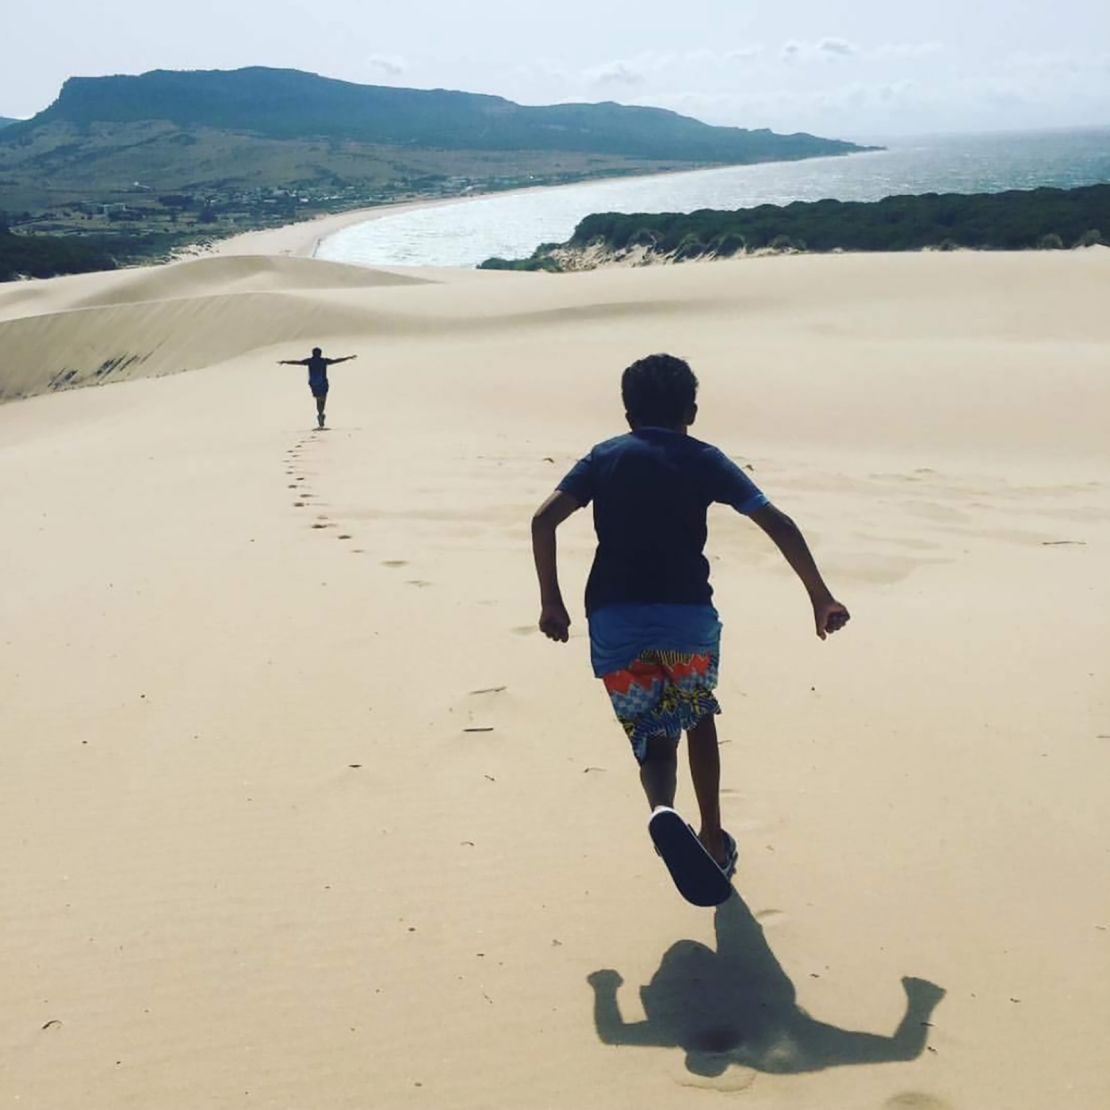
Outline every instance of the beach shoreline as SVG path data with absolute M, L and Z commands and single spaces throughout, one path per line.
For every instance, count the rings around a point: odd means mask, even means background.
M 201 247 L 184 248 L 178 257 L 225 257 L 252 254 L 276 254 L 294 257 L 315 257 L 323 240 L 349 227 L 416 210 L 454 206 L 502 197 L 559 191 L 587 185 L 668 178 L 735 169 L 739 167 L 779 164 L 774 161 L 703 166 L 650 173 L 608 175 L 555 184 L 526 186 L 510 189 L 475 192 L 468 195 L 397 201 L 371 207 L 323 215 L 273 228 L 246 231 Z M 807 162 L 822 162 L 884 153 L 871 150 L 797 160 Z
M 244 255 L 281 255 L 300 258 L 313 258 L 324 239 L 348 227 L 411 211 L 460 203 L 475 198 L 465 197 L 391 202 L 372 207 L 322 215 L 273 228 L 242 232 L 202 247 L 183 249 L 179 257 L 232 257 Z

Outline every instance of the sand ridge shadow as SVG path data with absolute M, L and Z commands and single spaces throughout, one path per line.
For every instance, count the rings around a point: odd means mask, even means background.
M 700 942 L 682 939 L 671 946 L 649 984 L 639 989 L 646 1020 L 629 1023 L 623 1020 L 616 995 L 623 978 L 611 968 L 593 972 L 587 979 L 594 991 L 594 1019 L 599 1039 L 605 1044 L 681 1048 L 686 1052 L 687 1071 L 702 1076 L 720 1076 L 733 1064 L 768 1073 L 785 1074 L 811 1072 L 837 1066 L 909 1061 L 921 1055 L 925 1048 L 931 1014 L 946 992 L 928 981 L 905 977 L 906 1011 L 893 1035 L 886 1036 L 840 1029 L 813 1019 L 797 1005 L 795 987 L 773 954 L 758 922 L 737 893 L 715 911 L 716 952 Z

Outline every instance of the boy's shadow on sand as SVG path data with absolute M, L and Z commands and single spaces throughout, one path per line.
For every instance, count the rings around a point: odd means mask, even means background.
M 908 1008 L 892 1036 L 842 1030 L 815 1020 L 796 1005 L 796 990 L 769 948 L 762 929 L 740 897 L 735 894 L 715 911 L 716 953 L 700 942 L 681 940 L 670 947 L 650 983 L 640 990 L 646 1020 L 627 1024 L 621 1016 L 615 992 L 623 980 L 617 971 L 607 969 L 594 972 L 587 978 L 595 993 L 594 1017 L 599 1038 L 606 1044 L 684 1048 L 687 1070 L 701 1076 L 720 1076 L 732 1063 L 768 1073 L 803 1073 L 836 1066 L 913 1060 L 924 1051 L 931 1013 L 945 993 L 942 988 L 921 979 L 903 978 Z

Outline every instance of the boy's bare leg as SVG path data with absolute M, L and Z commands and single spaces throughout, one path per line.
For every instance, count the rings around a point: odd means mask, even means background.
M 701 826 L 698 835 L 703 845 L 719 864 L 725 863 L 725 844 L 721 829 L 719 796 L 720 768 L 719 748 L 714 716 L 710 714 L 702 718 L 687 734 L 691 775 L 700 813 Z
M 640 768 L 640 777 L 649 805 L 653 809 L 658 806 L 673 807 L 676 789 L 677 767 L 677 746 L 674 740 L 661 735 L 648 739 L 646 757 Z

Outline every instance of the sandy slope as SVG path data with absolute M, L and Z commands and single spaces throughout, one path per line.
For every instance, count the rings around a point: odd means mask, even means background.
M 1062 255 L 791 258 L 581 275 L 383 274 L 294 259 L 210 259 L 159 270 L 30 284 L 0 293 L 3 394 L 43 392 L 65 367 L 85 378 L 119 353 L 141 356 L 116 385 L 59 391 L 0 406 L 2 817 L 5 1005 L 0 1010 L 0 1105 L 43 1108 L 718 1107 L 722 1091 L 749 1107 L 1095 1109 L 1110 1102 L 1107 865 L 1109 439 L 1110 251 Z M 579 452 L 620 427 L 616 374 L 629 359 L 656 348 L 689 355 L 703 382 L 701 434 L 750 464 L 767 492 L 802 523 L 854 623 L 827 645 L 811 636 L 802 593 L 750 524 L 715 511 L 710 544 L 726 631 L 721 699 L 726 819 L 743 846 L 739 900 L 715 916 L 681 903 L 648 846 L 633 765 L 588 668 L 580 607 L 568 647 L 537 636 L 527 516 Z M 334 370 L 330 431 L 315 433 L 301 370 L 273 365 L 313 344 L 361 359 Z M 945 988 L 924 1053 L 893 1063 L 905 975 Z M 580 513 L 562 537 L 565 590 L 577 600 L 590 556 L 589 518 Z
M 20 284 L 0 289 L 0 343 L 5 362 L 0 381 L 0 400 L 29 396 L 48 391 L 195 369 L 277 340 L 304 341 L 313 336 L 344 331 L 362 320 L 362 313 L 340 302 L 341 293 L 385 286 L 410 286 L 424 283 L 419 277 L 285 257 L 245 257 L 191 260 L 155 268 L 149 267 Z

